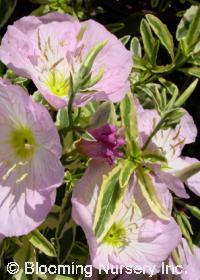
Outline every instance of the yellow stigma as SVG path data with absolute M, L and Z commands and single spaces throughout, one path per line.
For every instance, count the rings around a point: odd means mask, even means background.
M 62 97 L 68 95 L 69 89 L 69 79 L 67 79 L 65 75 L 55 70 L 52 70 L 49 74 L 47 79 L 45 82 L 46 85 L 50 90 L 53 94 L 59 97 Z
M 113 247 L 121 247 L 127 245 L 126 232 L 126 231 L 122 223 L 118 222 L 120 223 L 114 223 L 106 235 L 103 240 L 104 243 L 108 243 L 107 244 L 112 246 Z
M 24 160 L 25 160 L 32 156 L 35 150 L 36 142 L 31 130 L 29 128 L 25 127 L 20 127 L 11 132 L 10 139 L 10 143 L 15 152 L 16 155 L 19 159 Z

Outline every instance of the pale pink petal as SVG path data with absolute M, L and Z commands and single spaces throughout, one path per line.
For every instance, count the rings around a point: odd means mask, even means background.
M 169 163 L 169 165 L 171 168 L 172 169 L 171 172 L 176 173 L 176 171 L 178 171 L 187 167 L 195 163 L 199 162 L 197 159 L 188 157 L 178 157 L 177 159 Z M 189 189 L 197 195 L 200 196 L 200 172 L 197 173 L 189 178 L 184 182 L 189 188 Z
M 177 274 L 177 279 L 187 280 L 191 280 L 195 279 L 200 280 L 200 248 L 194 245 L 194 255 L 191 251 L 188 245 L 186 240 L 183 237 L 182 240 L 179 246 L 178 247 L 178 251 L 180 256 L 182 268 L 180 272 L 182 273 L 178 275 Z M 170 265 L 177 266 L 174 263 L 173 259 L 171 258 L 169 262 Z
M 179 156 L 180 156 L 182 150 L 185 144 L 189 144 L 194 142 L 196 138 L 197 134 L 197 129 L 193 120 L 189 113 L 184 109 L 184 114 L 179 123 L 175 128 L 176 129 L 169 128 L 165 130 L 159 130 L 156 134 L 152 139 L 152 142 L 157 145 L 158 148 L 161 148 L 166 157 L 169 161 L 173 160 Z M 142 144 L 144 144 L 145 140 L 150 134 L 156 126 L 160 120 L 160 116 L 155 109 L 145 109 L 140 105 L 139 101 L 135 98 L 135 102 L 138 114 L 138 121 L 139 131 L 147 136 L 142 140 Z
M 38 89 L 52 106 L 58 109 L 65 106 L 68 101 L 69 89 L 66 87 L 60 97 L 56 95 L 49 81 L 52 69 L 56 69 L 56 73 L 60 73 L 64 82 L 69 81 L 69 73 L 76 74 L 79 70 L 83 60 L 93 46 L 103 40 L 109 41 L 97 57 L 92 68 L 92 74 L 96 75 L 103 65 L 105 68 L 105 72 L 101 80 L 95 86 L 90 89 L 95 91 L 90 94 L 81 94 L 81 92 L 77 94 L 74 104 L 78 106 L 82 106 L 91 100 L 108 100 L 115 102 L 121 100 L 131 87 L 128 79 L 132 66 L 132 59 L 131 54 L 116 37 L 106 30 L 104 26 L 92 20 L 89 20 L 81 23 L 71 17 L 72 16 L 56 13 L 51 13 L 42 17 L 27 16 L 17 21 L 11 27 L 10 25 L 2 41 L 0 51 L 0 57 L 4 64 L 15 71 L 19 75 L 25 76 L 31 78 Z M 87 27 L 80 42 L 77 40 L 77 36 L 81 29 Z
M 169 256 L 171 252 L 178 244 L 181 238 L 181 233 L 177 225 L 173 219 L 168 222 L 161 221 L 153 214 L 146 201 L 142 195 L 139 187 L 136 183 L 136 177 L 132 175 L 130 182 L 130 186 L 129 190 L 124 198 L 122 205 L 116 218 L 116 222 L 123 222 L 127 232 L 127 236 L 128 244 L 123 246 L 120 248 L 113 248 L 103 241 L 99 245 L 97 242 L 92 230 L 93 216 L 94 211 L 98 194 L 98 190 L 102 181 L 102 175 L 105 175 L 110 169 L 108 165 L 91 161 L 86 172 L 76 186 L 73 194 L 72 203 L 72 214 L 74 221 L 82 227 L 86 235 L 90 250 L 90 254 L 93 266 L 97 268 L 101 266 L 110 264 L 115 265 L 129 265 L 129 266 L 137 264 L 146 265 L 152 265 L 156 266 L 155 273 L 159 271 L 162 262 Z M 165 204 L 167 208 L 171 209 L 171 200 L 172 198 L 166 186 L 162 185 L 157 185 L 158 193 Z M 140 209 L 140 215 L 137 208 L 132 208 L 134 201 Z M 172 234 L 174 238 L 172 243 L 168 244 Z M 150 271 L 147 267 L 145 272 L 150 273 Z
M 0 233 L 6 236 L 17 236 L 29 233 L 31 231 L 40 225 L 44 221 L 55 202 L 55 192 L 51 193 L 42 194 L 36 191 L 31 191 L 28 189 L 23 192 L 21 192 L 20 188 L 12 190 L 8 187 L 0 187 L 1 196 L 0 199 L 0 208 L 2 215 L 0 215 Z
M 31 231 L 42 223 L 51 209 L 55 201 L 56 191 L 54 190 L 62 184 L 64 175 L 64 169 L 59 160 L 61 156 L 62 152 L 59 136 L 49 113 L 44 107 L 34 102 L 30 96 L 19 86 L 12 85 L 7 81 L 0 79 L 0 131 L 1 129 L 0 139 L 0 211 L 5 214 L 0 216 L 0 234 L 7 236 L 17 236 L 25 234 Z M 22 155 L 18 154 L 17 148 L 13 145 L 11 135 L 17 131 L 24 128 L 28 130 L 28 136 L 23 136 L 26 138 L 19 140 L 23 142 L 16 145 L 23 145 L 20 149 L 25 149 L 25 140 L 29 142 L 29 132 L 35 141 L 28 143 L 33 152 L 24 157 L 22 151 Z
M 160 182 L 160 184 L 164 184 L 173 192 L 178 196 L 182 198 L 189 198 L 189 196 L 186 191 L 184 185 L 178 177 L 174 176 L 174 175 L 167 172 L 164 172 L 160 170 L 158 171 L 157 169 L 156 173 L 156 177 Z

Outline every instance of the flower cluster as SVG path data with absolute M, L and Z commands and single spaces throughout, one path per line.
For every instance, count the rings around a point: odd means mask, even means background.
M 115 158 L 118 157 L 122 157 L 123 153 L 117 150 L 119 149 L 119 148 L 125 144 L 125 143 L 124 139 L 117 134 L 117 128 L 113 125 L 109 125 L 107 124 L 103 126 L 98 128 L 89 130 L 89 133 L 94 137 L 94 141 L 90 141 L 83 139 L 80 140 L 77 144 L 77 149 L 81 154 L 86 155 L 92 158 L 99 160 L 103 159 L 104 160 L 106 159 L 109 164 L 114 164 Z
M 105 279 L 111 279 L 118 274 L 118 279 L 138 279 L 133 268 L 141 268 L 143 273 L 152 276 L 162 272 L 164 262 L 169 265 L 171 274 L 175 274 L 172 268 L 181 265 L 182 269 L 180 276 L 182 280 L 200 279 L 200 249 L 191 241 L 192 229 L 185 210 L 200 211 L 186 202 L 192 193 L 200 197 L 200 164 L 197 159 L 181 155 L 184 146 L 195 141 L 197 134 L 197 129 L 192 118 L 186 110 L 182 109 L 179 121 L 164 127 L 165 119 L 159 110 L 145 108 L 131 91 L 129 77 L 133 65 L 131 52 L 125 48 L 121 41 L 100 24 L 92 20 L 80 22 L 67 14 L 50 13 L 42 17 L 28 16 L 20 19 L 10 26 L 2 39 L 0 49 L 0 60 L 16 74 L 31 80 L 41 95 L 41 100 L 36 100 L 27 90 L 8 79 L 0 79 L 0 240 L 16 237 L 21 241 L 20 236 L 28 234 L 39 227 L 50 227 L 55 233 L 55 241 L 59 243 L 65 230 L 74 229 L 75 224 L 83 229 L 87 242 L 89 253 L 89 259 L 94 269 L 109 268 Z M 83 236 L 75 242 L 77 236 L 73 236 L 71 250 L 64 258 L 64 263 L 69 263 L 69 254 L 73 255 L 78 243 L 82 242 Z M 44 231 L 40 240 L 52 249 L 53 244 L 46 239 Z M 47 218 L 52 209 L 57 218 L 53 221 Z M 44 244 L 35 248 L 42 250 Z M 95 124 L 96 119 L 104 120 Z M 57 191 L 58 186 L 65 191 Z M 122 267 L 121 273 L 116 267 Z

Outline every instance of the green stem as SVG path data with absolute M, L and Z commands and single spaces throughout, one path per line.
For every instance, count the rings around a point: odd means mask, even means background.
M 73 110 L 72 106 L 73 108 L 73 103 L 75 95 L 75 93 L 72 82 L 71 83 L 71 92 L 68 104 L 68 112 L 69 126 L 68 126 L 69 128 L 73 127 Z
M 142 151 L 144 151 L 148 146 L 151 140 L 158 131 L 162 126 L 165 120 L 165 114 L 162 119 L 159 121 L 154 130 L 153 130 L 148 138 L 144 144 L 142 148 Z
M 80 127 L 76 126 L 74 126 L 73 121 L 73 104 L 75 96 L 78 91 L 79 86 L 80 85 L 76 84 L 74 86 L 71 74 L 70 76 L 70 89 L 71 93 L 69 98 L 68 107 L 68 114 L 69 124 L 66 130 L 66 132 L 73 131 L 77 130 L 78 131 L 82 132 L 84 130 Z M 80 115 L 80 112 L 79 113 Z

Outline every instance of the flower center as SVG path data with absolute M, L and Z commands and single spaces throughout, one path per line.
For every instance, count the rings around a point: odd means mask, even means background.
M 59 72 L 59 71 L 54 70 L 50 72 L 49 71 L 48 77 L 45 81 L 46 86 L 48 87 L 53 94 L 59 97 L 62 97 L 67 95 L 69 91 L 69 79 L 67 79 L 65 75 Z
M 16 155 L 19 159 L 24 160 L 32 156 L 35 150 L 35 145 L 36 143 L 33 135 L 31 130 L 29 128 L 25 127 L 20 127 L 12 132 L 10 138 L 10 142 L 12 147 L 15 151 Z
M 114 247 L 121 247 L 127 245 L 126 232 L 126 231 L 122 223 L 121 222 L 119 223 L 114 223 L 104 238 L 103 242 L 108 244 Z

